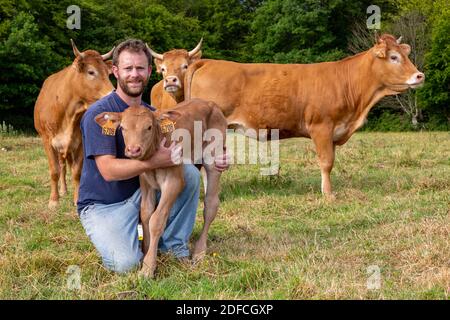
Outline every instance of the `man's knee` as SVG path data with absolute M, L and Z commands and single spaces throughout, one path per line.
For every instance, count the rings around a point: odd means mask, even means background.
M 199 188 L 200 184 L 200 176 L 201 176 L 200 172 L 194 165 L 188 164 L 184 166 L 184 172 L 185 188 L 187 188 L 191 190 L 195 190 Z
M 104 256 L 103 261 L 104 265 L 108 270 L 119 273 L 126 273 L 130 271 L 137 270 L 140 265 L 141 255 L 123 254 L 120 255 L 113 256 L 106 258 Z

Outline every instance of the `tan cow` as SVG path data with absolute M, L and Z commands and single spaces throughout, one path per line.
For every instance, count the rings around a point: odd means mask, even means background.
M 66 160 L 71 168 L 74 191 L 73 200 L 76 205 L 83 158 L 80 123 L 82 116 L 90 104 L 109 93 L 114 89 L 109 77 L 111 66 L 110 61 L 104 61 L 111 57 L 114 49 L 103 55 L 93 50 L 79 51 L 71 39 L 75 59 L 71 65 L 48 77 L 45 81 L 35 104 L 34 115 L 34 125 L 43 142 L 48 161 L 51 180 L 51 192 L 48 206 L 53 209 L 57 206 L 59 199 L 59 194 L 64 195 L 67 191 L 65 176 L 66 172 Z M 58 194 L 58 180 L 60 185 Z
M 154 59 L 157 70 L 158 73 L 162 73 L 163 79 L 153 86 L 151 92 L 151 105 L 161 110 L 169 109 L 173 107 L 178 103 L 184 101 L 184 76 L 189 65 L 200 59 L 202 54 L 201 47 L 203 38 L 202 38 L 195 48 L 189 52 L 184 49 L 174 49 L 162 54 L 157 53 L 150 48 L 148 48 Z
M 222 153 L 225 143 L 227 123 L 225 118 L 215 103 L 196 99 L 179 104 L 175 109 L 154 113 L 144 106 L 130 106 L 123 113 L 111 112 L 105 112 L 98 115 L 95 120 L 101 127 L 105 126 L 109 122 L 116 130 L 119 125 L 123 128 L 126 156 L 133 159 L 143 160 L 151 157 L 156 151 L 163 137 L 167 139 L 166 145 L 170 145 L 172 140 L 177 140 L 174 135 L 178 131 L 172 129 L 181 129 L 190 135 L 183 135 L 183 141 L 190 137 L 190 153 L 189 162 L 193 164 L 197 160 L 204 160 L 205 150 L 212 147 L 214 142 L 219 149 L 212 150 L 210 161 L 216 155 L 216 151 Z M 183 165 L 177 165 L 171 167 L 152 170 L 140 175 L 140 185 L 142 196 L 140 215 L 143 229 L 143 244 L 144 260 L 141 275 L 153 277 L 156 266 L 156 262 L 158 242 L 164 230 L 170 210 L 184 186 Z M 204 225 L 200 236 L 194 247 L 193 259 L 197 260 L 203 257 L 207 248 L 207 236 L 209 228 L 216 215 L 219 204 L 219 181 L 221 173 L 215 169 L 214 162 L 202 162 L 207 174 L 208 186 L 204 201 Z M 202 141 L 194 141 L 196 127 L 195 120 L 200 127 L 203 134 L 211 129 L 216 129 L 216 137 L 223 139 L 221 143 L 213 139 L 203 141 L 202 137 L 198 137 Z M 155 190 L 161 190 L 161 198 L 155 211 Z M 196 159 L 195 143 L 199 143 L 202 159 Z M 169 124 L 162 124 L 169 118 Z M 167 126 L 174 126 L 168 131 Z
M 301 137 L 311 138 L 315 145 L 321 170 L 322 182 L 322 192 L 327 195 L 332 195 L 330 176 L 335 157 L 335 146 L 344 144 L 358 128 L 362 126 L 371 108 L 384 96 L 398 94 L 410 88 L 415 88 L 423 83 L 425 76 L 409 61 L 410 45 L 402 44 L 391 35 L 385 34 L 379 38 L 374 46 L 366 51 L 339 61 L 313 64 L 244 64 L 219 60 L 200 60 L 189 67 L 185 77 L 185 99 L 199 98 L 216 102 L 226 116 L 229 126 L 247 129 L 279 129 L 280 138 Z

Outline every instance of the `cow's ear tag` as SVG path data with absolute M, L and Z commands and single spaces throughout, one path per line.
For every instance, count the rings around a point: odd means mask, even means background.
M 160 125 L 161 131 L 163 134 L 168 133 L 170 133 L 174 131 L 175 129 L 175 124 L 177 123 L 171 120 L 166 118 L 166 119 L 161 120 Z
M 107 120 L 103 126 L 102 127 L 102 134 L 105 135 L 111 136 L 115 136 L 115 133 L 116 129 L 112 121 L 107 114 L 106 116 L 105 114 L 105 119 Z

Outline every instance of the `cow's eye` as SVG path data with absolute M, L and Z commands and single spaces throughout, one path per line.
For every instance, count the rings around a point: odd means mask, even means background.
M 151 130 L 152 130 L 152 126 L 151 125 L 146 129 Z
M 163 66 L 161 69 L 161 72 L 166 72 L 166 70 Z
M 391 61 L 394 62 L 398 62 L 399 61 L 399 57 L 396 55 L 391 55 L 390 58 Z
M 89 75 L 94 76 L 95 74 L 96 73 L 92 70 L 89 70 L 88 73 Z
M 184 69 L 187 69 L 189 67 L 187 66 L 189 65 L 186 64 L 182 65 L 183 70 Z

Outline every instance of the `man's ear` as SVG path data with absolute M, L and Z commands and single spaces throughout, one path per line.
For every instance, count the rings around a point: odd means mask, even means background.
M 156 71 L 157 73 L 161 73 L 161 68 L 162 60 L 155 58 L 154 57 L 154 62 L 156 67 Z
M 118 66 L 114 65 L 112 65 L 111 69 L 113 75 L 114 73 L 115 78 L 118 79 L 119 71 Z
M 201 59 L 202 53 L 202 52 L 200 49 L 198 52 L 191 57 L 190 58 L 190 62 L 192 63 L 200 59 Z
M 118 126 L 119 126 L 121 121 L 122 115 L 122 113 L 118 112 L 103 112 L 95 117 L 95 122 L 102 127 L 109 121 L 110 121 L 116 130 Z
M 181 115 L 181 113 L 177 111 L 173 110 L 169 110 L 171 111 L 163 111 L 156 114 L 158 121 L 161 121 L 165 119 L 168 119 L 172 121 L 176 121 Z
M 386 51 L 387 51 L 387 47 L 385 41 L 380 39 L 376 45 L 375 45 L 373 49 L 374 55 L 378 57 L 379 58 L 385 58 L 387 54 Z
M 107 64 L 108 70 L 108 75 L 111 75 L 112 73 L 112 69 L 113 63 L 112 65 L 112 60 L 109 60 L 105 61 L 106 66 Z
M 407 44 L 400 44 L 400 46 L 403 52 L 408 56 L 410 55 L 411 51 L 411 47 Z

